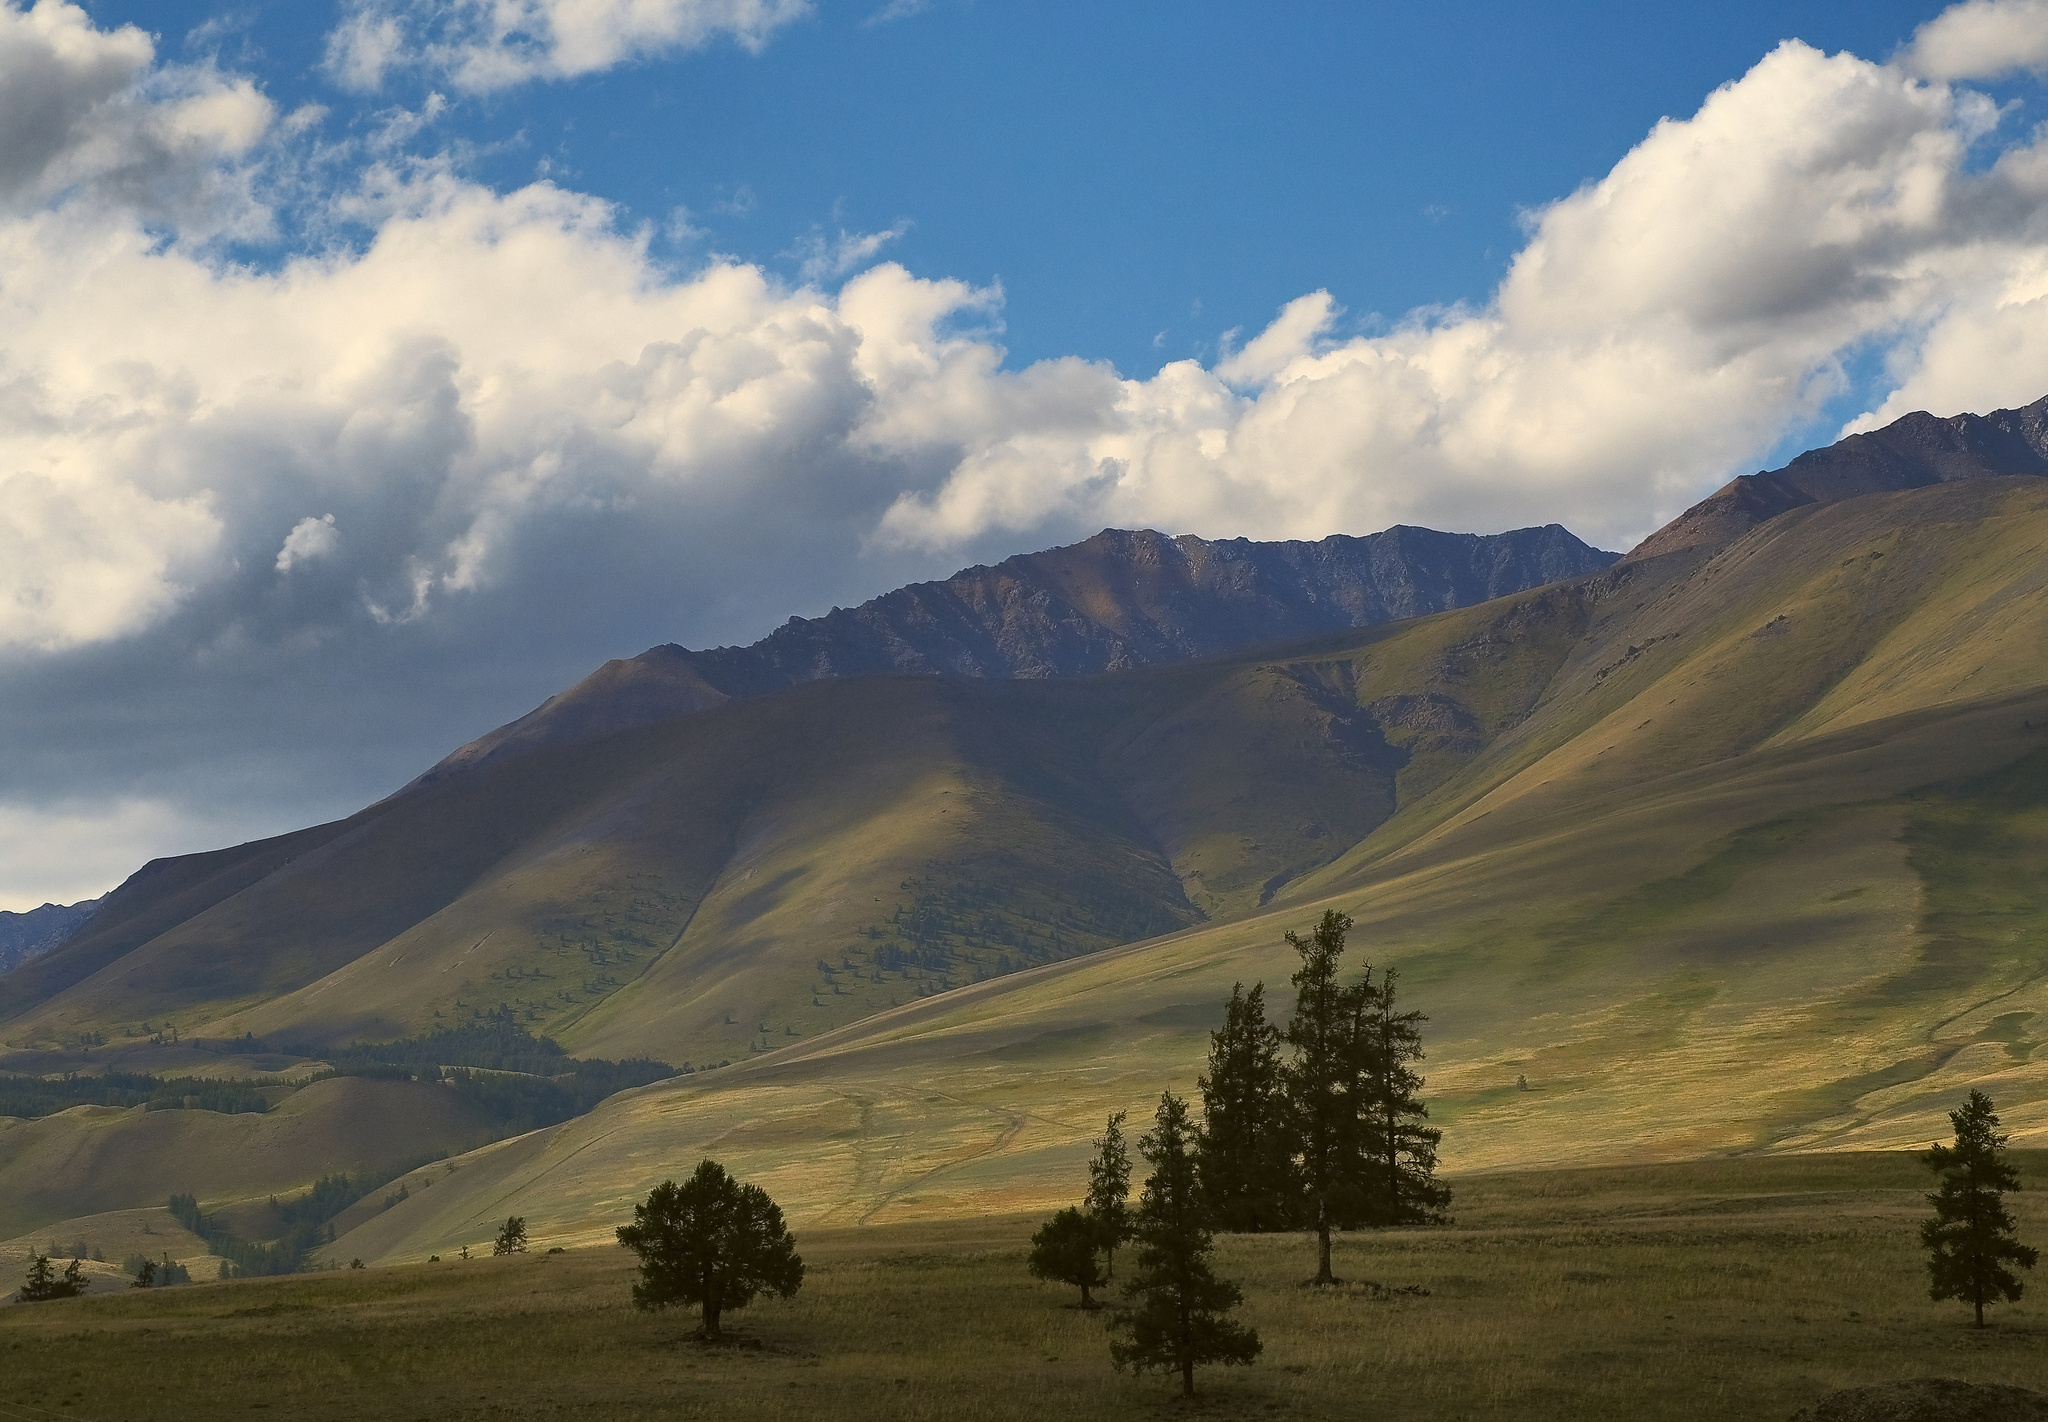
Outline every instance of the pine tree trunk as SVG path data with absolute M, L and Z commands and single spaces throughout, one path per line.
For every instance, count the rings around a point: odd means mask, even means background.
M 1401 1223 L 1397 1130 L 1398 1116 L 1390 1098 L 1386 1109 L 1385 1142 L 1386 1225 L 1393 1226 Z
M 720 1325 L 719 1321 L 720 1309 L 708 1294 L 703 1302 L 702 1319 L 702 1331 L 705 1338 L 714 1340 L 720 1338 Z
M 1183 1357 L 1181 1368 L 1183 1379 L 1183 1395 L 1190 1397 L 1194 1395 L 1194 1366 L 1192 1357 Z
M 1319 1197 L 1317 1223 L 1319 1260 L 1315 1285 L 1333 1285 L 1338 1282 L 1333 1273 L 1331 1235 L 1327 1197 Z

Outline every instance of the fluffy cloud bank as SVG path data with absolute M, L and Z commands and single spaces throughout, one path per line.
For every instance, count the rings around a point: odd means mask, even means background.
M 131 26 L 108 32 L 96 28 L 82 9 L 63 0 L 38 0 L 31 10 L 0 4 L 0 215 L 19 218 L 58 200 L 173 225 L 191 235 L 261 232 L 267 216 L 248 194 L 245 170 L 237 165 L 272 127 L 272 107 L 249 80 L 201 66 L 155 67 L 151 39 Z
M 1312 537 L 1408 522 L 1476 531 L 1558 520 L 1605 546 L 1622 546 L 1749 462 L 1844 389 L 1845 361 L 1881 354 L 1896 388 L 1870 418 L 2021 403 L 2048 390 L 2048 146 L 2000 132 L 1998 110 L 1962 82 L 2048 53 L 2048 15 L 2036 0 L 1971 0 L 1930 25 L 1890 64 L 1786 42 L 1684 119 L 1663 121 L 1604 178 L 1530 216 L 1527 242 L 1486 307 L 1420 313 L 1377 335 L 1349 334 L 1330 294 L 1306 294 L 1216 365 L 1179 362 L 1142 381 L 1075 358 L 1004 369 L 1000 291 L 870 263 L 891 235 L 819 234 L 803 287 L 730 261 L 672 274 L 603 201 L 543 183 L 500 194 L 431 164 L 359 171 L 330 203 L 368 237 L 258 271 L 223 262 L 211 241 L 264 223 L 254 174 L 290 133 L 246 79 L 158 65 L 137 31 L 98 31 L 74 5 L 0 6 L 0 733 L 16 747 L 0 801 L 41 803 L 121 779 L 125 805 L 187 803 L 227 765 L 262 765 L 237 787 L 267 828 L 350 803 L 544 695 L 598 659 L 668 638 L 698 644 L 755 637 L 780 617 L 1114 523 L 1220 535 Z M 336 38 L 337 61 L 367 85 L 404 49 L 473 89 L 583 71 L 721 35 L 758 45 L 797 4 L 361 1 Z

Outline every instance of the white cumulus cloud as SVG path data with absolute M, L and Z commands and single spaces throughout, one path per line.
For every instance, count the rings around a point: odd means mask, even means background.
M 442 78 L 464 93 L 486 93 L 530 81 L 561 79 L 599 72 L 633 60 L 697 48 L 724 37 L 757 53 L 777 30 L 811 13 L 810 0 L 346 0 L 341 22 L 328 38 L 327 67 L 345 87 L 368 92 L 380 88 L 393 71 L 416 69 Z
M 187 237 L 208 237 L 227 231 L 250 236 L 262 230 L 268 215 L 251 195 L 244 160 L 273 127 L 273 107 L 247 78 L 223 74 L 208 65 L 156 67 L 151 38 L 131 26 L 109 31 L 96 28 L 84 10 L 63 0 L 40 0 L 30 9 L 0 0 L 0 212 L 24 216 L 58 201 L 118 206 L 174 227 Z
M 1937 81 L 1990 79 L 2022 69 L 2040 72 L 2048 68 L 2048 0 L 1964 0 L 1920 27 L 1901 59 L 1913 71 Z
M 937 492 L 906 491 L 883 522 L 883 536 L 937 548 L 991 528 L 1027 529 L 1050 510 L 1081 520 L 1293 537 L 1407 521 L 1455 529 L 1557 519 L 1610 547 L 1627 543 L 1754 458 L 1844 389 L 1843 360 L 1875 344 L 1905 373 L 1905 405 L 1939 391 L 1944 411 L 2020 402 L 2048 392 L 2048 339 L 2035 338 L 2048 230 L 2048 155 L 2037 141 L 2015 140 L 1989 172 L 1971 172 L 1965 155 L 1999 120 L 1984 97 L 1882 65 L 1788 41 L 1685 119 L 1664 121 L 1602 179 L 1532 215 L 1529 239 L 1486 308 L 1418 314 L 1388 335 L 1339 338 L 1329 295 L 1304 296 L 1213 370 L 1185 362 L 1146 382 L 1124 381 L 1100 425 L 1055 436 L 1045 427 L 989 425 L 968 441 Z M 2002 340 L 1979 351 L 1978 335 L 1992 324 Z

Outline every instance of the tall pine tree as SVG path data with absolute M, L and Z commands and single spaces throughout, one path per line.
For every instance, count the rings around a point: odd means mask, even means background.
M 1212 1033 L 1207 1073 L 1198 1082 L 1205 1110 L 1200 1169 L 1204 1192 L 1217 1228 L 1231 1232 L 1261 1232 L 1292 1228 L 1300 1212 L 1281 1078 L 1280 1033 L 1265 1018 L 1262 982 L 1247 991 L 1235 984 L 1222 1029 Z
M 1207 1260 L 1214 1243 L 1196 1166 L 1199 1132 L 1190 1121 L 1185 1101 L 1163 1092 L 1152 1132 L 1140 1139 L 1140 1150 L 1153 1167 L 1136 1213 L 1136 1268 L 1124 1291 L 1137 1305 L 1111 1321 L 1113 1358 L 1119 1369 L 1128 1366 L 1138 1373 L 1154 1367 L 1181 1373 L 1184 1395 L 1193 1395 L 1194 1368 L 1206 1363 L 1250 1364 L 1262 1349 L 1256 1332 L 1224 1316 L 1243 1299 L 1237 1285 L 1214 1277 Z
M 1446 1223 L 1451 1191 L 1433 1178 L 1442 1131 L 1427 1126 L 1427 1108 L 1416 1096 L 1424 1080 L 1409 1064 L 1422 1058 L 1420 1025 L 1428 1020 L 1420 1011 L 1397 1011 L 1396 973 L 1389 968 L 1375 987 L 1369 975 L 1354 991 L 1354 1065 L 1358 1074 L 1354 1092 L 1359 1105 L 1356 1213 L 1348 1221 L 1376 1227 Z
M 2018 1301 L 2024 1286 L 2007 1265 L 2031 1270 L 2039 1260 L 2038 1250 L 2018 1242 L 2015 1223 L 2002 1202 L 2003 1193 L 2020 1189 L 2017 1173 L 2003 1155 L 2010 1136 L 1999 1133 L 1991 1099 L 1972 1089 L 1965 1105 L 1949 1114 L 1955 1133 L 1954 1146 L 1936 1145 L 1921 1159 L 1942 1176 L 1937 1191 L 1927 1197 L 1936 1213 L 1921 1225 L 1921 1241 L 1929 1249 L 1930 1295 L 1936 1300 L 1955 1298 L 1974 1305 L 1976 1327 L 1983 1328 L 1986 1302 Z
M 1094 1142 L 1098 1152 L 1090 1165 L 1090 1182 L 1084 1205 L 1087 1216 L 1094 1226 L 1099 1246 L 1105 1254 L 1105 1278 L 1113 1278 L 1113 1263 L 1115 1250 L 1131 1236 L 1132 1224 L 1128 1203 L 1130 1172 L 1130 1162 L 1122 1131 L 1127 1112 L 1119 1110 L 1108 1118 L 1104 1135 Z
M 1291 977 L 1298 999 L 1285 1038 L 1295 1054 L 1282 1073 L 1287 1113 L 1310 1223 L 1318 1239 L 1317 1285 L 1336 1285 L 1331 1258 L 1331 1230 L 1340 1224 L 1348 1187 L 1355 1188 L 1359 1113 L 1357 1055 L 1354 1047 L 1358 990 L 1341 987 L 1337 975 L 1352 919 L 1333 910 L 1327 910 L 1307 941 L 1290 930 L 1285 939 L 1301 956 L 1301 966 Z

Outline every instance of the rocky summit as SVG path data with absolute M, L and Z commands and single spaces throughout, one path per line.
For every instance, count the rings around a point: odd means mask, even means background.
M 817 619 L 796 618 L 752 646 L 697 651 L 670 644 L 606 665 L 531 713 L 459 749 L 428 773 L 427 780 L 524 750 L 586 739 L 820 679 L 878 674 L 1040 678 L 1122 671 L 1460 608 L 1605 568 L 1617 560 L 1555 524 L 1492 535 L 1455 534 L 1402 525 L 1364 537 L 1337 535 L 1313 542 L 1206 539 L 1110 528 L 1080 543 L 968 568 L 945 580 L 913 584 Z

